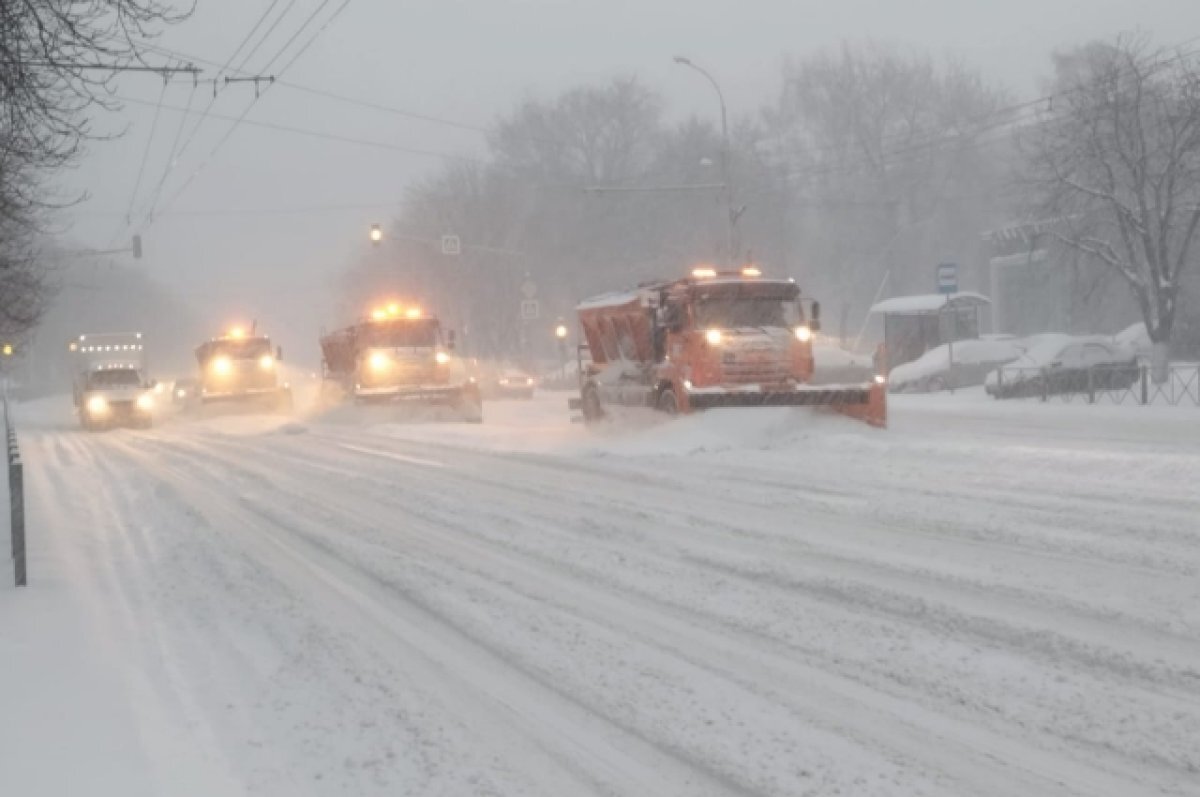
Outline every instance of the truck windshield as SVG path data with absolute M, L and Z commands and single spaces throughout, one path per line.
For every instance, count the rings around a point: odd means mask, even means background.
M 406 319 L 372 324 L 363 330 L 364 343 L 368 346 L 379 347 L 429 347 L 437 345 L 439 325 L 435 319 L 419 319 L 413 320 Z
M 141 385 L 141 379 L 138 371 L 134 369 L 121 369 L 106 369 L 93 372 L 88 377 L 88 388 L 137 387 Z
M 211 349 L 211 355 L 223 355 L 235 359 L 256 359 L 271 352 L 270 341 L 266 338 L 249 338 L 247 339 L 227 339 L 213 342 Z
M 703 328 L 776 327 L 794 327 L 803 320 L 797 301 L 774 298 L 758 298 L 732 297 L 728 298 L 709 298 L 698 301 L 695 307 L 696 326 Z

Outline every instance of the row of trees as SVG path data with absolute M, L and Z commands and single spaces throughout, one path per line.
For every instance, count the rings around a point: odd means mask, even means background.
M 1083 256 L 1088 264 L 1119 276 L 1129 289 L 1154 343 L 1156 380 L 1164 379 L 1169 345 L 1183 309 L 1182 298 L 1189 282 L 1198 279 L 1196 238 L 1200 228 L 1200 57 L 1193 53 L 1155 48 L 1142 36 L 1122 36 L 1113 43 L 1096 43 L 1056 57 L 1053 101 L 1019 140 L 1026 206 L 1054 239 Z
M 1050 234 L 1102 283 L 1115 276 L 1126 279 L 1155 339 L 1166 341 L 1179 310 L 1180 282 L 1190 266 L 1196 207 L 1196 60 L 1183 54 L 1159 52 L 1139 38 L 1121 38 L 1110 44 L 1093 44 L 1056 57 L 1051 102 L 1024 105 L 962 63 L 877 44 L 850 46 L 786 63 L 781 94 L 768 108 L 733 125 L 731 169 L 743 251 L 735 253 L 797 278 L 809 292 L 825 299 L 833 327 L 855 329 L 878 293 L 928 292 L 934 264 L 945 259 L 987 263 L 981 232 L 1015 221 L 1054 221 Z M 382 287 L 402 285 L 470 323 L 468 334 L 482 354 L 511 354 L 520 346 L 519 285 L 530 279 L 553 314 L 565 314 L 580 296 L 680 272 L 694 262 L 727 260 L 723 196 L 709 187 L 720 182 L 721 133 L 712 123 L 695 118 L 668 124 L 661 95 L 634 79 L 620 78 L 603 85 L 574 88 L 548 100 L 526 100 L 494 125 L 488 161 L 455 163 L 412 189 L 391 231 L 398 247 L 356 263 L 347 282 L 351 307 Z M 436 243 L 448 232 L 460 236 L 467 248 L 457 259 L 443 256 Z
M 139 41 L 154 34 L 162 26 L 186 17 L 158 0 L 0 0 L 0 335 L 9 340 L 26 334 L 36 323 L 46 305 L 50 289 L 47 264 L 38 243 L 45 226 L 46 212 L 78 198 L 54 195 L 47 187 L 50 177 L 77 158 L 85 142 L 93 136 L 89 111 L 111 105 L 111 80 L 130 65 L 144 64 Z
M 352 305 L 383 284 L 398 282 L 458 312 L 475 327 L 473 340 L 485 354 L 513 352 L 520 342 L 521 326 L 516 320 L 520 283 L 532 279 L 552 312 L 565 314 L 578 297 L 656 277 L 677 274 L 696 262 L 727 262 L 725 205 L 719 185 L 722 135 L 712 123 L 695 118 L 668 124 L 661 96 L 635 79 L 619 78 L 605 85 L 574 88 L 550 100 L 528 100 L 497 122 L 490 137 L 490 161 L 451 165 L 411 190 L 392 231 L 400 250 L 355 264 L 349 279 Z M 784 70 L 784 90 L 774 105 L 753 118 L 738 120 L 731 132 L 731 170 L 743 249 L 731 256 L 767 263 L 772 272 L 794 275 L 815 295 L 841 297 L 845 319 L 861 318 L 885 274 L 894 289 L 925 287 L 931 264 L 951 251 L 977 247 L 978 230 L 1000 218 L 1000 195 L 980 188 L 997 185 L 1000 170 L 991 151 L 979 143 L 986 130 L 974 121 L 996 112 L 1008 96 L 966 67 L 876 44 L 790 62 Z M 432 243 L 453 232 L 468 244 L 462 257 L 447 260 Z M 917 146 L 936 134 L 938 146 Z

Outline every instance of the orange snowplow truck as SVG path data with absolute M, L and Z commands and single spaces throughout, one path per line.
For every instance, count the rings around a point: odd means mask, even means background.
M 580 397 L 569 401 L 588 423 L 599 419 L 618 406 L 650 407 L 671 414 L 719 407 L 764 406 L 828 406 L 878 427 L 886 427 L 886 390 L 881 377 L 870 383 L 837 385 L 810 385 L 814 369 L 812 337 L 819 328 L 819 303 L 803 297 L 793 279 L 765 279 L 758 268 L 747 267 L 733 272 L 698 267 L 685 279 L 644 284 L 631 291 L 599 296 L 581 303 L 577 309 L 591 362 L 580 367 Z

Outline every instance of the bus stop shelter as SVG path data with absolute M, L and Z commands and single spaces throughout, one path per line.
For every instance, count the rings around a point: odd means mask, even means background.
M 979 338 L 981 308 L 991 303 L 987 297 L 973 292 L 958 292 L 951 294 L 930 294 L 895 297 L 881 301 L 871 307 L 870 312 L 884 317 L 884 340 L 889 368 L 917 359 L 930 349 L 958 340 Z

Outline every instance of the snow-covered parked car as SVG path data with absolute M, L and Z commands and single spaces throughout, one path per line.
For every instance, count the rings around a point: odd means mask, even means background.
M 1018 359 L 989 373 L 985 380 L 985 392 L 997 398 L 1004 398 L 1103 390 L 1121 390 L 1130 388 L 1139 379 L 1140 369 L 1134 354 L 1105 336 L 1042 335 L 1030 340 L 1033 345 Z
M 972 339 L 953 342 L 951 359 L 951 345 L 944 345 L 931 349 L 916 360 L 896 366 L 888 375 L 889 389 L 893 392 L 934 392 L 983 384 L 987 374 L 998 367 L 1012 362 L 1021 356 L 1028 347 L 1025 341 L 1013 338 L 1000 339 Z
M 1138 322 L 1113 335 L 1113 342 L 1119 347 L 1137 357 L 1147 359 L 1151 358 L 1153 345 L 1144 322 Z

